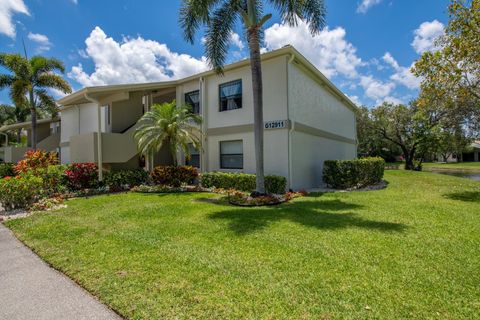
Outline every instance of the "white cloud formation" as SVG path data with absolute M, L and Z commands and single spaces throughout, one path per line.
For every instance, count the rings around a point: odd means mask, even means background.
M 421 81 L 421 79 L 417 77 L 411 72 L 411 67 L 412 69 L 414 63 L 409 67 L 404 67 L 399 65 L 392 55 L 388 52 L 383 56 L 383 60 L 387 63 L 394 69 L 395 73 L 391 75 L 390 79 L 410 89 L 414 90 L 419 88 Z
M 392 96 L 388 96 L 384 98 L 382 102 L 385 102 L 397 105 L 400 104 L 404 104 L 404 102 L 402 100 Z
M 345 39 L 346 33 L 345 29 L 338 27 L 334 29 L 325 28 L 319 34 L 312 37 L 308 28 L 308 24 L 300 20 L 296 27 L 292 27 L 284 23 L 280 24 L 277 23 L 265 30 L 265 43 L 268 50 L 280 48 L 288 44 L 292 45 L 303 54 L 323 73 L 330 78 L 339 74 L 350 78 L 354 78 L 358 76 L 357 68 L 363 64 L 362 60 L 357 56 L 355 47 Z
M 392 91 L 395 87 L 395 84 L 392 82 L 383 82 L 379 80 L 375 79 L 371 75 L 367 76 L 360 76 L 360 84 L 365 91 L 365 95 L 370 98 L 376 101 L 377 104 L 383 102 L 386 97 L 389 97 Z
M 12 19 L 13 14 L 18 13 L 30 15 L 28 9 L 23 0 L 0 0 L 0 33 L 4 34 L 13 39 L 16 35 L 16 30 L 15 25 Z
M 381 0 L 362 0 L 362 2 L 358 5 L 357 9 L 357 13 L 365 13 L 372 7 L 381 3 L 383 1 Z
M 50 50 L 50 49 L 52 45 L 49 39 L 46 35 L 29 32 L 28 36 L 28 39 L 38 44 L 37 51 L 38 52 L 42 52 Z
M 232 44 L 236 46 L 239 50 L 243 50 L 244 48 L 244 44 L 242 40 L 240 38 L 239 34 L 235 33 L 236 32 L 231 32 L 230 36 L 230 40 Z
M 208 69 L 206 58 L 197 59 L 189 55 L 172 52 L 166 45 L 152 40 L 146 40 L 141 37 L 133 38 L 125 38 L 118 42 L 107 36 L 100 27 L 96 27 L 85 41 L 86 45 L 85 53 L 94 61 L 95 69 L 90 75 L 84 70 L 82 64 L 72 67 L 68 76 L 84 86 L 102 85 L 124 83 L 133 83 L 170 80 L 181 78 L 204 71 Z
M 437 20 L 434 20 L 430 22 L 425 22 L 420 25 L 419 28 L 414 31 L 414 39 L 411 45 L 418 54 L 421 54 L 427 51 L 431 51 L 436 49 L 434 42 L 439 36 L 443 35 L 444 31 L 444 25 Z

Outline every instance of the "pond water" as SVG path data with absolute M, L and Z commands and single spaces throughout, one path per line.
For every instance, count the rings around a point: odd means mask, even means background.
M 442 169 L 438 170 L 434 169 L 431 169 L 427 171 L 430 171 L 436 173 L 448 175 L 465 178 L 470 179 L 476 181 L 480 181 L 480 172 L 473 172 L 458 170 L 446 170 Z

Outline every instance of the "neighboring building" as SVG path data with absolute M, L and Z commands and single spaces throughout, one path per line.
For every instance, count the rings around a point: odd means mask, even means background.
M 467 162 L 479 162 L 480 160 L 480 141 L 474 141 L 470 146 L 468 149 L 468 151 L 463 153 L 462 156 L 462 161 Z
M 143 160 L 138 154 L 133 135 L 136 123 L 152 104 L 167 102 L 176 99 L 179 104 L 188 103 L 203 117 L 202 131 L 205 135 L 202 150 L 195 153 L 189 163 L 199 167 L 201 171 L 221 171 L 255 173 L 255 162 L 253 120 L 253 103 L 250 65 L 248 59 L 226 66 L 223 77 L 211 71 L 174 81 L 140 84 L 114 85 L 85 88 L 59 100 L 62 120 L 61 141 L 61 163 L 84 162 L 97 162 L 104 170 L 143 167 L 151 170 L 155 165 L 172 163 L 166 146 L 152 159 Z M 353 159 L 356 155 L 356 136 L 355 105 L 292 46 L 288 46 L 262 55 L 264 94 L 264 130 L 265 173 L 286 176 L 291 189 L 319 187 L 322 183 L 323 161 L 329 159 Z
M 59 152 L 60 134 L 60 118 L 55 118 L 53 119 L 41 119 L 37 121 L 37 149 L 48 151 L 52 151 Z M 23 122 L 0 127 L 0 132 L 6 133 L 7 132 L 16 132 L 19 130 L 26 132 L 27 138 L 27 147 L 10 146 L 0 147 L 0 161 L 8 163 L 15 163 L 22 159 L 27 150 L 31 149 L 31 122 Z

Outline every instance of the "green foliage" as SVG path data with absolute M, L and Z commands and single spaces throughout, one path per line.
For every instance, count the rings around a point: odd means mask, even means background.
M 151 107 L 151 110 L 144 114 L 138 123 L 134 136 L 140 152 L 145 155 L 152 155 L 158 152 L 164 145 L 169 147 L 174 164 L 177 165 L 177 152 L 181 150 L 188 157 L 191 155 L 188 147 L 191 142 L 196 150 L 200 150 L 201 146 L 201 138 L 202 134 L 199 128 L 202 121 L 200 116 L 192 113 L 190 107 L 186 105 L 177 107 L 175 100 L 170 103 L 156 104 Z
M 154 183 L 158 185 L 165 185 L 175 187 L 179 187 L 183 184 L 192 184 L 198 176 L 197 168 L 190 166 L 156 166 L 150 175 Z
M 98 166 L 94 163 L 73 163 L 68 166 L 65 172 L 67 177 L 67 183 L 70 190 L 81 190 L 94 188 L 98 186 Z
M 28 208 L 36 201 L 44 196 L 43 189 L 43 181 L 40 177 L 29 174 L 24 174 L 17 176 L 4 178 L 0 180 L 0 202 L 5 210 L 24 209 Z
M 378 183 L 382 180 L 384 174 L 385 162 L 382 158 L 362 158 L 364 159 L 346 160 L 328 160 L 324 162 L 323 177 L 324 182 L 329 186 L 334 188 L 341 189 L 364 187 Z
M 45 168 L 41 168 L 31 173 L 31 174 L 42 178 L 43 184 L 43 192 L 49 196 L 66 192 L 68 188 L 67 189 L 67 185 L 68 181 L 66 173 L 67 166 L 63 165 L 51 165 Z
M 14 176 L 15 174 L 14 169 L 14 165 L 9 163 L 0 163 L 0 179 L 9 176 Z
M 149 180 L 149 173 L 142 169 L 134 169 L 132 170 L 127 170 L 111 171 L 105 174 L 104 181 L 105 185 L 108 186 L 111 191 L 118 191 L 127 190 L 135 186 L 138 186 L 148 182 Z
M 247 192 L 251 192 L 255 190 L 256 184 L 256 178 L 254 174 L 236 173 L 211 172 L 201 174 L 201 185 L 206 188 L 213 188 L 234 189 Z M 280 194 L 285 193 L 287 181 L 285 177 L 269 175 L 265 177 L 265 187 L 267 193 Z
M 19 161 L 15 166 L 14 169 L 17 174 L 34 172 L 42 168 L 46 168 L 52 165 L 57 165 L 59 162 L 59 160 L 56 152 L 48 152 L 41 150 L 29 150 L 24 154 L 24 159 Z

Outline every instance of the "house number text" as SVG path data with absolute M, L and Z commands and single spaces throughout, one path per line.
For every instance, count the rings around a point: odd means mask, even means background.
M 288 124 L 287 120 L 274 120 L 276 121 L 271 121 L 265 122 L 264 127 L 266 129 L 280 129 L 287 128 L 287 124 Z

